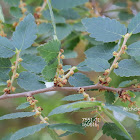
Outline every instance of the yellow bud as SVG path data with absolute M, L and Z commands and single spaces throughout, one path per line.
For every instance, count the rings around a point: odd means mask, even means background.
M 84 88 L 80 88 L 78 92 L 81 93 L 85 92 L 84 91 Z
M 16 88 L 12 86 L 11 89 L 12 92 L 15 92 Z
M 19 76 L 19 74 L 17 72 L 15 75 L 15 78 L 18 78 Z
M 118 68 L 118 62 L 114 64 L 113 67 L 114 69 Z
M 19 57 L 18 62 L 22 62 L 23 60 L 24 59 L 20 58 Z
M 113 80 L 109 77 L 107 77 L 106 80 L 107 83 L 109 83 Z
M 64 59 L 65 57 L 66 56 L 62 55 L 61 54 L 60 59 Z
M 119 54 L 118 53 L 114 51 L 113 53 L 113 57 L 114 55 L 115 57 Z

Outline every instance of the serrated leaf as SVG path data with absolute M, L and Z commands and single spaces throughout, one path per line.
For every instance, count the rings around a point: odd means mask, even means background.
M 53 8 L 60 9 L 66 9 L 78 6 L 79 5 L 81 5 L 89 1 L 87 0 L 71 0 L 73 1 L 69 0 L 63 0 L 55 1 L 57 0 L 52 0 L 52 4 Z
M 11 136 L 10 140 L 18 140 L 25 137 L 33 134 L 39 131 L 47 126 L 47 124 L 39 124 L 37 125 L 36 125 L 28 127 L 21 129 L 16 132 Z
M 87 72 L 92 71 L 92 69 L 88 67 L 85 61 L 81 62 L 81 63 L 77 65 L 77 68 L 78 70 Z
M 60 124 L 54 124 L 47 126 L 52 129 L 53 129 L 66 131 L 79 133 L 84 134 L 85 134 L 85 131 L 81 125 L 69 124 L 64 123 Z
M 11 57 L 16 53 L 12 50 L 14 50 L 14 45 L 13 47 L 12 41 L 4 37 L 1 37 L 0 35 L 0 57 L 5 58 L 9 58 Z
M 128 46 L 127 53 L 131 56 L 135 56 L 133 57 L 140 56 L 140 41 L 139 41 L 137 42 L 136 42 Z
M 93 85 L 93 82 L 87 77 L 85 77 L 87 76 L 81 73 L 76 73 L 68 79 L 68 81 L 70 84 L 71 85 L 76 87 L 85 86 Z
M 139 13 L 133 18 L 132 19 L 129 24 L 128 27 L 128 32 L 134 34 L 139 33 L 140 31 L 140 13 Z
M 7 80 L 9 80 L 9 75 L 8 74 L 4 72 L 0 72 L 0 86 L 3 85 L 7 85 Z
M 86 31 L 86 30 L 82 23 L 80 22 L 73 24 L 73 28 L 75 31 L 79 31 L 83 32 Z
M 72 26 L 68 24 L 59 24 L 61 25 L 57 25 L 56 28 L 57 35 L 59 40 L 62 40 L 68 36 L 72 31 Z
M 65 59 L 74 58 L 78 57 L 77 56 L 77 52 L 69 50 L 66 50 L 64 53 Z
M 30 103 L 28 102 L 24 102 L 26 103 L 23 103 L 16 108 L 17 109 L 15 110 L 24 109 L 30 106 Z
M 72 104 L 70 104 L 67 108 L 71 107 L 76 108 L 85 108 L 97 106 L 101 106 L 102 104 L 102 102 L 94 101 L 95 102 L 91 101 L 79 101 L 77 102 L 76 102 Z
M 110 104 L 114 103 L 115 99 L 115 94 L 112 92 L 108 92 L 106 91 L 104 95 L 105 95 L 105 98 L 106 102 Z
M 29 117 L 35 115 L 35 112 L 16 112 L 18 113 L 13 113 L 5 115 L 0 117 L 0 120 L 11 119 L 21 118 L 25 117 Z
M 64 101 L 75 101 L 84 99 L 84 98 L 83 94 L 75 94 L 67 96 L 62 99 Z
M 53 26 L 49 23 L 43 23 L 39 25 L 38 26 L 38 34 L 43 34 L 48 35 L 45 37 L 48 37 L 52 35 L 53 33 Z
M 132 140 L 132 138 L 128 132 L 120 122 L 115 118 L 113 118 L 115 117 L 111 114 L 104 108 L 103 110 L 106 115 L 114 122 L 117 127 L 116 128 L 118 127 L 130 140 Z
M 3 72 L 7 74 L 10 72 L 11 68 L 9 67 L 11 67 L 11 63 L 9 59 L 7 58 L 0 58 L 0 73 L 4 73 Z
M 101 41 L 96 41 L 95 38 L 91 38 L 90 36 L 86 35 L 85 38 L 86 39 L 92 44 L 95 45 L 103 45 L 105 43 Z
M 42 57 L 43 58 L 44 58 L 47 63 L 48 64 L 55 60 L 57 57 L 59 53 L 59 51 L 61 46 L 60 41 L 56 40 L 52 40 L 47 43 L 43 45 L 42 45 L 37 49 Z
M 20 18 L 22 15 L 21 9 L 17 7 L 10 7 L 10 14 L 14 17 L 16 18 Z
M 120 130 L 117 126 L 118 125 L 116 125 L 113 123 L 105 123 L 102 128 L 103 132 L 103 134 L 107 134 L 105 135 L 110 136 L 114 139 L 121 140 L 130 140 L 127 135 Z
M 87 66 L 88 67 L 92 69 L 93 71 L 98 72 L 103 72 L 110 67 L 110 65 L 107 60 L 99 58 L 87 58 L 85 61 L 85 62 Z
M 39 56 L 28 54 L 26 54 L 20 57 L 24 60 L 21 62 L 21 64 L 26 70 L 27 70 L 31 72 L 37 73 L 41 73 L 46 64 L 45 60 L 43 59 Z
M 34 42 L 37 37 L 36 35 L 37 33 L 37 26 L 35 22 L 34 16 L 32 14 L 28 14 L 24 19 L 24 20 L 20 22 L 18 26 L 16 28 L 15 32 L 13 34 L 13 38 L 12 36 L 13 43 L 16 49 L 17 48 L 19 50 L 24 50 L 30 47 Z
M 87 58 L 96 58 L 94 59 L 99 58 L 109 60 L 110 59 L 114 56 L 111 54 L 115 51 L 117 51 L 118 47 L 119 46 L 114 43 L 106 43 L 108 44 L 100 45 L 96 46 L 91 48 L 86 51 L 85 52 Z
M 2 9 L 1 4 L 0 7 L 0 22 L 1 20 L 4 24 L 5 21 Z
M 113 71 L 117 74 L 116 75 L 122 76 L 120 77 L 126 76 L 124 77 L 136 76 L 140 76 L 140 71 L 139 73 L 140 68 L 140 64 L 135 61 L 136 60 L 130 59 L 125 59 L 120 62 L 119 63 L 119 67 Z
M 53 12 L 54 14 L 55 23 L 65 23 L 66 22 L 64 17 L 63 17 L 56 12 L 55 11 Z M 49 10 L 47 10 L 43 12 L 43 16 L 48 20 L 51 21 L 51 18 Z
M 56 58 L 55 62 L 54 62 L 51 64 L 44 67 L 46 68 L 44 68 L 42 73 L 44 78 L 46 79 L 44 80 L 52 81 L 53 80 L 56 73 L 57 68 L 58 64 L 58 60 Z
M 20 72 L 19 78 L 17 80 L 18 85 L 22 88 L 26 90 L 35 90 L 42 89 L 46 87 L 45 84 L 44 84 L 40 82 L 41 80 L 41 78 L 35 74 L 34 73 L 26 72 L 22 72 L 21 74 Z
M 127 30 L 125 26 L 119 23 L 117 20 L 108 18 L 107 17 L 103 18 L 101 17 L 97 17 L 99 18 L 86 18 L 82 20 L 82 22 L 85 27 L 88 33 L 89 31 L 90 35 L 90 36 L 94 38 L 98 41 L 109 42 L 113 42 L 122 38 L 122 36 L 126 34 Z
M 139 120 L 139 116 L 135 114 L 125 111 L 123 107 L 110 105 L 107 105 L 104 107 L 112 111 L 115 111 L 121 114 L 130 118 L 138 121 Z
M 62 9 L 59 13 L 66 19 L 69 20 L 72 19 L 70 20 L 75 20 L 79 18 L 80 18 L 80 17 L 79 13 L 75 10 L 71 8 L 63 10 Z
M 72 103 L 68 103 L 70 104 L 63 105 L 60 106 L 54 109 L 50 112 L 48 116 L 52 116 L 52 115 L 65 113 L 70 112 L 77 110 L 79 110 L 79 108 L 74 108 L 70 107 L 68 108 L 69 105 L 74 104 Z

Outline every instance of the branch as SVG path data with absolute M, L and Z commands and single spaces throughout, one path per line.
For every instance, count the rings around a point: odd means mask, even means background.
M 126 87 L 128 88 L 116 88 L 104 86 L 100 84 L 96 84 L 96 85 L 85 86 L 81 87 L 53 87 L 42 89 L 37 90 L 33 91 L 25 92 L 21 93 L 11 94 L 2 95 L 0 96 L 0 100 L 2 100 L 10 98 L 15 98 L 24 97 L 31 96 L 42 93 L 52 91 L 75 91 L 75 92 L 79 91 L 80 88 L 84 88 L 86 90 L 92 89 L 105 90 L 119 93 L 119 92 L 123 91 L 127 91 L 128 90 L 136 92 L 140 92 L 140 88 Z

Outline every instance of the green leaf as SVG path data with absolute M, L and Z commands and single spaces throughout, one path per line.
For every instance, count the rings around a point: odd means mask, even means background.
M 121 140 L 130 140 L 128 136 L 124 133 L 122 132 L 120 128 L 116 127 L 118 126 L 113 123 L 105 123 L 102 128 L 103 132 L 103 134 L 107 134 L 105 135 L 110 136 L 114 139 Z
M 55 62 L 54 62 L 51 64 L 44 67 L 46 68 L 44 68 L 42 73 L 44 78 L 46 79 L 44 80 L 52 81 L 53 80 L 56 73 L 57 68 L 58 64 L 58 60 L 56 58 Z
M 72 31 L 72 26 L 68 24 L 59 24 L 61 25 L 57 25 L 56 28 L 57 35 L 59 40 L 62 40 L 68 36 Z
M 129 139 L 132 140 L 132 138 L 122 124 L 112 116 L 112 114 L 109 113 L 105 108 L 103 109 L 104 112 L 115 124 L 116 125 L 115 128 L 117 128 L 118 127 L 122 133 L 123 132 Z M 116 126 L 118 126 L 116 127 Z M 117 131 L 116 131 L 117 132 Z M 104 133 L 105 133 L 105 132 Z M 119 134 L 120 134 L 120 133 Z
M 112 58 L 113 57 L 112 53 L 115 51 L 117 51 L 118 47 L 119 49 L 118 45 L 117 45 L 114 43 L 106 43 L 108 44 L 100 45 L 96 46 L 91 48 L 86 51 L 85 52 L 87 58 L 95 58 L 93 59 L 99 58 L 108 60 Z
M 118 15 L 119 19 L 123 21 L 126 21 L 132 18 L 133 18 L 134 15 L 133 14 L 128 12 L 129 11 L 120 11 Z
M 97 106 L 101 106 L 102 104 L 102 102 L 94 101 L 95 102 L 91 101 L 77 101 L 79 102 L 74 102 L 74 103 L 69 105 L 67 108 L 71 107 L 76 108 L 85 108 Z
M 54 124 L 47 126 L 52 129 L 53 129 L 66 131 L 79 133 L 84 134 L 85 134 L 85 131 L 82 126 L 73 124 L 69 124 L 63 123 L 61 124 Z
M 5 21 L 2 9 L 1 4 L 0 7 L 0 22 L 1 20 L 4 24 Z
M 134 85 L 140 82 L 136 79 L 132 80 L 130 80 L 124 81 L 119 84 L 119 87 L 131 87 L 129 86 Z
M 24 50 L 28 48 L 33 44 L 35 39 L 37 38 L 36 33 L 37 35 L 37 26 L 35 22 L 34 16 L 32 14 L 28 14 L 24 19 L 24 20 L 20 22 L 18 26 L 16 28 L 15 32 L 13 34 L 13 38 L 12 36 L 13 43 L 16 49 L 17 48 L 19 50 Z
M 4 37 L 1 37 L 0 35 L 0 57 L 5 58 L 9 58 L 11 57 L 16 53 L 12 50 L 14 50 L 14 45 L 13 47 L 12 41 Z
M 5 115 L 0 117 L 0 120 L 11 119 L 21 118 L 25 117 L 29 117 L 35 115 L 35 112 L 16 112 L 18 113 L 13 113 Z
M 11 67 L 11 63 L 9 59 L 7 58 L 0 58 L 0 73 L 4 73 L 3 72 L 7 74 L 10 72 L 11 68 L 9 67 Z
M 60 114 L 68 112 L 73 112 L 71 111 L 79 110 L 79 108 L 74 108 L 70 107 L 68 108 L 69 105 L 73 104 L 75 103 L 68 103 L 70 104 L 63 105 L 60 106 L 52 110 L 48 115 L 49 116 L 55 115 L 56 114 Z
M 74 58 L 78 57 L 77 56 L 77 52 L 69 50 L 66 50 L 64 53 L 65 59 Z
M 93 85 L 93 82 L 87 77 L 85 77 L 87 76 L 81 73 L 76 73 L 68 79 L 68 81 L 70 84 L 71 85 L 76 87 L 85 86 Z
M 140 68 L 140 64 L 135 61 L 136 60 L 130 59 L 124 59 L 126 60 L 121 60 L 123 61 L 119 62 L 119 67 L 113 71 L 117 74 L 116 75 L 122 76 L 120 77 L 126 76 L 124 77 L 135 76 L 140 76 L 140 71 L 139 73 Z
M 87 72 L 92 71 L 92 69 L 88 67 L 85 61 L 81 62 L 81 63 L 77 65 L 77 68 L 78 70 Z
M 60 9 L 66 9 L 78 6 L 79 5 L 81 5 L 89 1 L 87 0 L 71 0 L 73 1 L 69 0 L 63 0 L 55 1 L 57 0 L 52 0 L 52 4 L 53 8 Z
M 11 136 L 10 140 L 18 140 L 27 136 L 32 135 L 37 132 L 46 127 L 48 125 L 46 124 L 40 124 L 36 125 L 28 127 L 21 129 L 16 132 Z
M 0 86 L 3 85 L 7 85 L 7 80 L 9 80 L 9 75 L 8 74 L 4 72 L 0 72 Z
M 30 103 L 28 102 L 24 102 L 26 103 L 23 103 L 16 108 L 17 109 L 15 110 L 24 109 L 30 106 Z
M 40 82 L 41 80 L 41 78 L 35 74 L 28 72 L 22 72 L 22 74 L 21 72 L 17 81 L 18 85 L 22 88 L 26 90 L 35 90 L 42 89 L 46 87 L 45 84 L 44 84 Z
M 90 36 L 86 35 L 85 38 L 86 39 L 92 44 L 95 45 L 103 45 L 105 43 L 101 41 L 96 41 L 95 38 L 91 38 Z
M 136 42 L 128 46 L 127 53 L 131 56 L 135 56 L 133 57 L 140 56 L 140 41 L 139 41 L 137 42 Z
M 66 131 L 66 132 L 58 136 L 61 137 L 62 137 L 74 134 L 74 132 L 72 132 Z
M 21 57 L 23 60 L 21 64 L 25 69 L 31 72 L 37 73 L 41 73 L 46 64 L 45 60 L 43 59 L 39 56 L 28 54 L 26 54 Z
M 20 8 L 16 7 L 10 7 L 10 13 L 13 17 L 18 18 L 22 17 L 22 13 Z
M 75 31 L 79 31 L 83 32 L 86 31 L 86 30 L 82 23 L 80 22 L 73 24 L 73 28 Z
M 110 67 L 110 65 L 107 60 L 99 58 L 87 58 L 85 61 L 85 62 L 87 66 L 88 67 L 92 69 L 93 71 L 98 72 L 103 72 Z
M 140 130 L 140 120 L 139 121 L 138 120 L 136 124 L 137 128 L 139 128 Z
M 130 118 L 138 121 L 139 120 L 139 116 L 135 114 L 125 111 L 126 110 L 122 107 L 110 105 L 106 105 L 105 108 L 109 109 L 109 110 L 117 112 L 121 114 Z
M 65 19 L 70 20 L 70 19 L 73 20 L 79 19 L 80 17 L 79 13 L 75 10 L 71 8 L 63 10 L 62 10 L 59 12 Z
M 64 101 L 75 101 L 84 99 L 84 98 L 83 94 L 75 94 L 67 96 L 62 99 Z
M 117 20 L 108 18 L 107 17 L 105 18 L 99 17 L 97 18 L 86 18 L 82 20 L 83 25 L 86 27 L 87 33 L 88 31 L 91 35 L 90 36 L 94 38 L 98 41 L 109 42 L 113 42 L 122 38 L 122 36 L 126 34 L 127 30 L 125 26 L 119 23 Z
M 55 23 L 65 23 L 66 22 L 64 17 L 63 17 L 56 12 L 55 11 L 53 12 L 54 14 Z M 49 10 L 47 10 L 43 12 L 43 16 L 48 20 L 51 21 L 51 18 Z
M 51 61 L 53 61 L 58 58 L 56 57 L 58 56 L 61 45 L 60 41 L 56 40 L 52 40 L 47 43 L 42 45 L 37 49 L 42 57 L 44 58 L 47 63 L 48 64 L 53 62 Z
M 136 34 L 140 32 L 140 13 L 139 13 L 133 18 L 132 19 L 129 24 L 128 27 L 128 32 L 134 34 Z
M 53 33 L 53 26 L 49 23 L 43 23 L 39 25 L 38 26 L 38 34 L 43 34 L 47 35 L 47 37 L 51 36 Z
M 106 91 L 104 95 L 105 95 L 106 104 L 107 103 L 111 104 L 114 103 L 115 99 L 115 94 L 112 92 L 108 92 Z

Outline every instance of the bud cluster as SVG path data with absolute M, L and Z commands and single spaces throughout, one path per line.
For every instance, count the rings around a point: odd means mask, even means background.
M 99 77 L 98 80 L 99 78 L 99 83 L 103 85 L 107 85 L 106 86 L 113 80 L 109 77 L 102 78 L 100 75 Z M 108 73 L 108 69 L 107 72 L 104 73 L 105 76 L 105 73 Z
M 63 66 L 59 61 L 59 64 L 57 68 L 57 74 L 54 78 L 54 86 L 62 87 L 67 84 L 67 78 L 75 73 L 74 72 L 74 71 L 69 70 L 71 71 L 69 71 L 69 75 L 65 77 L 64 74 Z M 64 59 L 64 55 L 61 54 L 65 51 L 62 49 L 61 49 L 58 56 L 58 59 Z
M 19 6 L 19 7 L 24 15 L 25 13 L 26 11 L 27 13 L 27 8 L 24 7 L 26 7 L 26 3 L 25 3 L 21 0 Z

